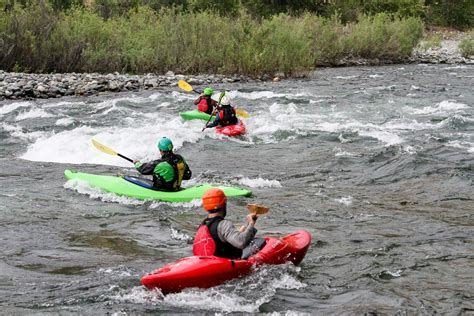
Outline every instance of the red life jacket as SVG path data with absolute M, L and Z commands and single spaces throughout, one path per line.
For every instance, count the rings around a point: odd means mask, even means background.
M 204 98 L 200 100 L 200 101 L 198 104 L 198 111 L 204 112 L 210 115 L 211 115 L 213 110 L 212 101 L 209 97 L 209 99 Z
M 242 250 L 237 248 L 233 246 L 227 242 L 222 242 L 218 236 L 217 228 L 219 224 L 224 218 L 219 216 L 212 218 L 206 218 L 201 225 L 195 237 L 193 245 L 193 254 L 197 256 L 215 256 L 233 259 L 241 258 L 242 254 Z
M 205 219 L 199 228 L 196 234 L 193 245 L 193 254 L 196 256 L 212 256 L 215 254 L 216 246 L 214 239 L 211 234 L 209 227 L 213 220 L 209 220 Z M 219 221 L 223 219 L 222 218 L 216 217 L 215 220 L 221 219 Z

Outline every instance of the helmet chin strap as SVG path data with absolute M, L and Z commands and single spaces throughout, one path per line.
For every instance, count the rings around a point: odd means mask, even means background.
M 226 215 L 226 205 L 223 207 L 208 211 L 209 214 L 215 214 L 221 212 L 223 213 L 223 217 L 227 216 Z

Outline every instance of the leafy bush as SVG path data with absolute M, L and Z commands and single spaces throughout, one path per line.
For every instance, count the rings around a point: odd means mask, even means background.
M 459 48 L 463 56 L 467 58 L 473 56 L 474 56 L 474 30 L 471 30 L 467 36 L 461 40 L 460 45 L 459 43 Z
M 239 73 L 252 75 L 268 73 L 284 72 L 289 75 L 308 70 L 320 64 L 331 64 L 346 56 L 374 58 L 401 58 L 409 55 L 421 36 L 422 24 L 418 18 L 403 18 L 381 13 L 373 16 L 361 15 L 358 21 L 344 25 L 337 14 L 327 19 L 308 12 L 298 16 L 281 14 L 262 19 L 256 19 L 241 9 L 232 16 L 225 16 L 213 11 L 185 10 L 175 7 L 162 8 L 158 11 L 148 6 L 136 6 L 121 15 L 104 18 L 91 7 L 76 6 L 57 13 L 49 6 L 33 4 L 25 7 L 18 6 L 0 16 L 0 64 L 5 70 L 20 69 L 38 72 L 48 71 L 69 72 L 120 72 L 143 73 L 150 72 L 163 73 L 169 70 L 184 73 Z
M 442 38 L 441 34 L 430 34 L 422 41 L 421 45 L 420 45 L 423 50 L 426 50 L 432 48 L 440 48 L 441 46 Z

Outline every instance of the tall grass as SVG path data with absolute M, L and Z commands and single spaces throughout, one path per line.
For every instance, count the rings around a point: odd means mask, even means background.
M 326 18 L 307 13 L 298 17 L 282 14 L 263 19 L 256 19 L 242 10 L 234 17 L 223 16 L 209 11 L 195 12 L 183 12 L 176 9 L 164 9 L 156 11 L 144 6 L 120 16 L 104 19 L 88 8 L 78 7 L 56 13 L 46 6 L 33 5 L 23 8 L 17 7 L 0 16 L 0 68 L 6 70 L 18 69 L 35 72 L 100 72 L 163 73 L 169 70 L 182 73 L 237 73 L 251 75 L 280 72 L 290 75 L 311 69 L 320 64 L 331 64 L 346 56 L 369 58 L 398 59 L 408 56 L 422 36 L 422 22 L 415 18 L 398 18 L 385 14 L 378 14 L 374 16 L 360 16 L 358 22 L 343 25 L 338 16 Z

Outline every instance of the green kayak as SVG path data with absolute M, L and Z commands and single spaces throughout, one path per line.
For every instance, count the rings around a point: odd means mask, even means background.
M 90 186 L 102 189 L 104 191 L 111 192 L 121 196 L 126 196 L 136 198 L 141 200 L 152 199 L 170 202 L 188 202 L 194 199 L 200 199 L 204 193 L 210 188 L 217 187 L 223 190 L 228 197 L 233 196 L 250 196 L 252 192 L 248 190 L 242 189 L 236 187 L 214 186 L 210 184 L 201 184 L 186 188 L 176 192 L 169 192 L 150 189 L 152 185 L 152 180 L 129 176 L 107 176 L 84 173 L 69 170 L 65 170 L 64 174 L 68 180 L 75 179 L 87 182 Z
M 203 120 L 208 121 L 210 117 L 210 115 L 204 112 L 203 112 L 196 110 L 191 110 L 193 111 L 180 112 L 179 115 L 185 120 L 190 120 L 199 119 Z M 212 116 L 211 120 L 212 122 L 215 118 L 215 116 Z

